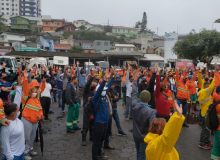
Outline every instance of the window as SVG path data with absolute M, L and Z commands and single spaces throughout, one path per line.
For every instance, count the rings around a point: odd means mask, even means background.
M 45 23 L 48 24 L 48 22 Z
M 66 29 L 68 32 L 68 27 Z
M 6 3 L 6 6 L 9 6 L 9 3 Z
M 108 42 L 104 42 L 104 46 L 108 46 Z
M 14 13 L 11 14 L 14 15 Z
M 16 28 L 16 25 L 12 25 L 12 28 Z
M 142 44 L 146 44 L 146 40 L 144 40 L 143 39 Z
M 119 48 L 120 51 L 123 51 L 123 48 Z
M 118 29 L 118 32 L 120 32 L 120 29 Z
M 72 31 L 72 28 L 70 28 L 70 31 Z
M 70 44 L 70 41 L 68 41 L 68 44 Z
M 9 8 L 6 8 L 6 10 L 9 10 Z
M 101 45 L 101 42 L 97 42 L 97 45 Z
M 124 32 L 125 32 L 124 28 L 123 31 Z
M 11 19 L 11 23 L 15 23 L 16 24 L 17 23 L 17 19 Z
M 78 22 L 75 23 L 78 24 Z
M 17 12 L 16 15 L 18 15 Z
M 131 51 L 131 48 L 127 48 L 127 51 Z
M 27 20 L 22 20 L 22 23 L 25 23 L 26 21 Z
M 53 27 L 50 27 L 50 30 L 53 30 Z
M 60 23 L 57 23 L 57 25 L 60 25 Z
M 14 6 L 14 4 L 11 5 Z
M 0 5 L 4 5 L 4 3 L 3 3 Z
M 131 30 L 131 33 L 133 33 L 133 30 Z
M 9 15 L 9 12 L 5 13 L 8 15 Z
M 0 10 L 4 10 L 4 8 L 3 8 Z
M 22 29 L 26 29 L 26 26 L 24 25 L 23 24 Z
M 2 15 L 4 15 L 4 12 L 2 12 Z

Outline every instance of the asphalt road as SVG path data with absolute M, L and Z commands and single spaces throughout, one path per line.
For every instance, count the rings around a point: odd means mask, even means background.
M 42 127 L 48 132 L 44 136 L 44 156 L 41 155 L 39 143 L 35 143 L 34 150 L 40 154 L 32 159 L 34 160 L 91 160 L 92 146 L 92 142 L 87 141 L 88 145 L 84 147 L 81 144 L 81 132 L 79 131 L 73 134 L 66 133 L 66 123 L 67 107 L 65 115 L 61 112 L 61 108 L 58 108 L 58 103 L 52 103 L 52 107 L 55 114 L 50 114 L 49 116 L 52 120 L 52 122 L 45 122 Z M 136 160 L 136 153 L 135 146 L 133 140 L 132 133 L 128 130 L 132 129 L 132 121 L 125 121 L 123 113 L 123 108 L 120 101 L 118 105 L 118 110 L 120 118 L 122 128 L 127 135 L 127 137 L 121 137 L 117 135 L 116 125 L 114 121 L 112 126 L 113 130 L 113 138 L 110 139 L 110 145 L 115 147 L 116 149 L 112 151 L 105 151 L 105 155 L 107 155 L 110 160 Z M 201 130 L 201 128 L 198 124 L 194 124 L 187 128 L 183 128 L 180 135 L 177 143 L 175 147 L 179 154 L 181 160 L 206 160 L 210 159 L 211 150 L 203 150 L 198 147 L 199 138 Z M 82 127 L 82 108 L 81 106 L 80 111 L 79 124 L 78 122 L 79 127 Z M 211 140 L 213 140 L 213 136 L 211 136 Z

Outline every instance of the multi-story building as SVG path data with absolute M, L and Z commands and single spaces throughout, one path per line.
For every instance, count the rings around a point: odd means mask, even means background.
M 95 52 L 96 53 L 100 53 L 102 51 L 109 51 L 111 47 L 110 41 L 106 40 L 96 40 L 92 43 L 95 45 L 93 45 Z
M 41 17 L 41 0 L 20 0 L 20 15 L 24 16 L 35 17 Z
M 19 3 L 20 5 L 20 0 L 1 0 L 0 3 L 0 14 L 2 15 L 13 16 L 18 15 L 20 14 L 19 10 L 20 12 L 20 7 Z
M 43 22 L 43 26 L 42 31 L 47 32 L 55 32 L 56 30 L 57 29 L 64 26 L 66 22 L 65 21 L 64 19 L 43 19 L 42 22 Z
M 81 26 L 86 26 L 84 25 L 88 24 L 88 22 L 84 20 L 76 20 L 78 21 L 74 21 L 73 23 L 76 28 L 79 28 Z
M 112 33 L 115 34 L 121 35 L 125 35 L 125 37 L 132 38 L 130 37 L 135 38 L 136 38 L 138 34 L 138 29 L 134 28 L 125 27 L 121 26 L 113 26 L 112 29 Z
M 135 48 L 136 47 L 132 44 L 115 44 L 114 46 L 114 50 L 118 52 L 120 51 L 123 52 L 133 52 Z

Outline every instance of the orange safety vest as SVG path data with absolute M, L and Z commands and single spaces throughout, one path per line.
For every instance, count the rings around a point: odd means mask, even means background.
M 174 108 L 174 103 L 172 91 L 169 90 L 166 94 L 167 94 L 168 98 L 168 99 L 170 102 L 170 108 Z
M 190 96 L 188 88 L 186 84 L 184 84 L 183 79 L 185 77 L 181 76 L 180 80 L 179 77 L 179 71 L 177 71 L 176 74 L 176 80 L 177 84 L 176 82 L 177 90 L 177 98 L 179 99 L 186 100 L 190 101 Z
M 0 100 L 0 120 L 4 120 L 3 119 L 5 115 L 4 111 L 3 102 L 1 98 Z

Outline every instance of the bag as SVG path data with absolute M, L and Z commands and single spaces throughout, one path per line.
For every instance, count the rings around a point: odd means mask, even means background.
M 63 103 L 66 103 L 66 95 L 65 94 L 66 90 L 64 90 L 62 95 L 62 99 Z
M 219 101 L 217 102 L 216 102 L 210 105 L 206 113 L 205 118 L 205 123 L 208 129 L 212 130 L 216 130 L 217 129 L 219 125 L 218 118 L 216 111 L 216 107 L 219 103 L 220 105 L 220 101 Z
M 90 121 L 94 120 L 98 111 L 100 107 L 101 101 L 102 103 L 102 99 L 100 97 L 98 107 L 96 111 L 94 109 L 93 102 L 92 104 L 92 99 L 89 100 L 84 106 L 84 111 L 85 115 L 88 119 Z

